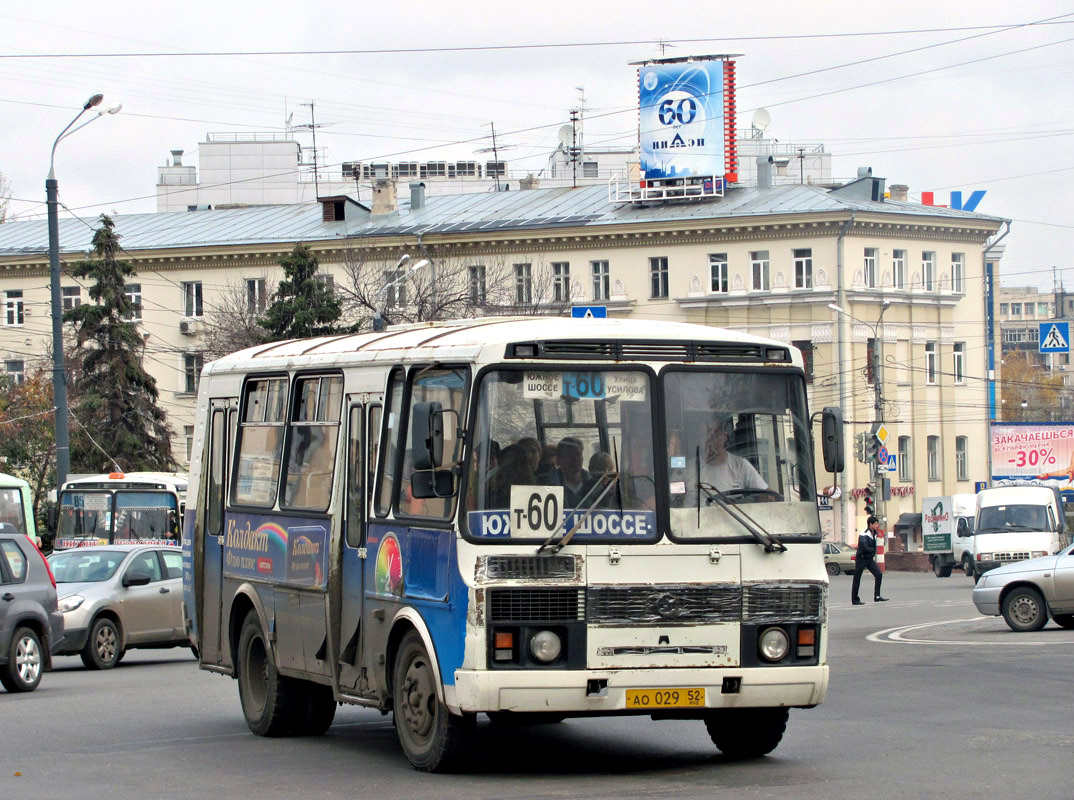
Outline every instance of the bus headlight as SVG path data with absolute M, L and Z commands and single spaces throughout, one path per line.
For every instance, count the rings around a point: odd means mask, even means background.
M 782 628 L 772 627 L 763 631 L 758 640 L 758 648 L 760 656 L 768 662 L 777 662 L 785 658 L 789 650 L 790 642 L 789 636 Z
M 534 658 L 545 663 L 550 663 L 556 660 L 560 655 L 562 648 L 562 644 L 559 636 L 551 631 L 545 630 L 537 633 L 530 639 L 530 651 Z

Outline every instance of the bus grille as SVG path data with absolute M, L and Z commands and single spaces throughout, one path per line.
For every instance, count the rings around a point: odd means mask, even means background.
M 823 615 L 824 598 L 823 585 L 800 583 L 798 584 L 784 584 L 746 585 L 744 589 L 742 621 L 757 622 L 800 620 L 819 621 Z
M 576 578 L 576 561 L 574 556 L 533 556 L 493 555 L 486 558 L 486 576 L 488 580 L 531 579 Z
M 651 625 L 674 624 L 708 624 L 722 622 L 738 622 L 741 618 L 741 591 L 737 585 L 692 586 L 655 586 L 597 587 L 589 589 L 587 601 L 587 619 L 590 623 L 612 625 L 647 624 Z
M 490 622 L 496 623 L 538 621 L 542 622 L 575 621 L 583 619 L 585 589 L 565 587 L 563 588 L 498 588 L 489 590 L 489 612 Z

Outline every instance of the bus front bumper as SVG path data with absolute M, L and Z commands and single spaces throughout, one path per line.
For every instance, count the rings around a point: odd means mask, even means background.
M 802 667 L 791 667 L 649 670 L 581 670 L 455 671 L 455 686 L 445 686 L 445 702 L 456 713 L 499 711 L 579 713 L 632 713 L 651 714 L 665 709 L 655 707 L 638 707 L 637 703 L 628 706 L 627 690 L 705 689 L 705 705 L 691 710 L 757 707 L 810 707 L 820 704 L 826 695 L 829 671 L 827 665 Z M 679 707 L 673 710 L 680 712 L 692 709 Z

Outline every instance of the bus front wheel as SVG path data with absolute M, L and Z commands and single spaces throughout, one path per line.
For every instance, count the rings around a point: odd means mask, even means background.
M 410 763 L 419 770 L 427 772 L 447 771 L 457 766 L 462 760 L 472 739 L 476 722 L 475 715 L 458 716 L 451 713 L 437 697 L 437 676 L 420 635 L 415 631 L 410 631 L 402 639 L 395 659 L 392 685 L 393 717 L 398 739 Z
M 787 708 L 746 708 L 710 711 L 705 718 L 706 727 L 712 741 L 725 756 L 731 759 L 749 759 L 761 757 L 771 752 L 778 746 L 786 729 L 789 713 Z
M 296 700 L 301 693 L 297 682 L 278 673 L 269 650 L 256 612 L 251 611 L 244 621 L 239 640 L 237 666 L 240 701 L 249 729 L 256 734 L 270 737 L 290 734 L 296 718 Z

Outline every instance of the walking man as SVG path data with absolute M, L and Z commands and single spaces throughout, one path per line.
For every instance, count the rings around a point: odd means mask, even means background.
M 870 571 L 874 577 L 874 602 L 882 602 L 888 599 L 881 596 L 882 573 L 876 563 L 876 554 L 877 550 L 876 535 L 879 528 L 879 520 L 874 516 L 870 516 L 867 521 L 867 528 L 858 538 L 854 575 L 852 587 L 852 605 L 859 605 L 864 604 L 859 598 L 859 589 L 862 573 L 866 569 Z

